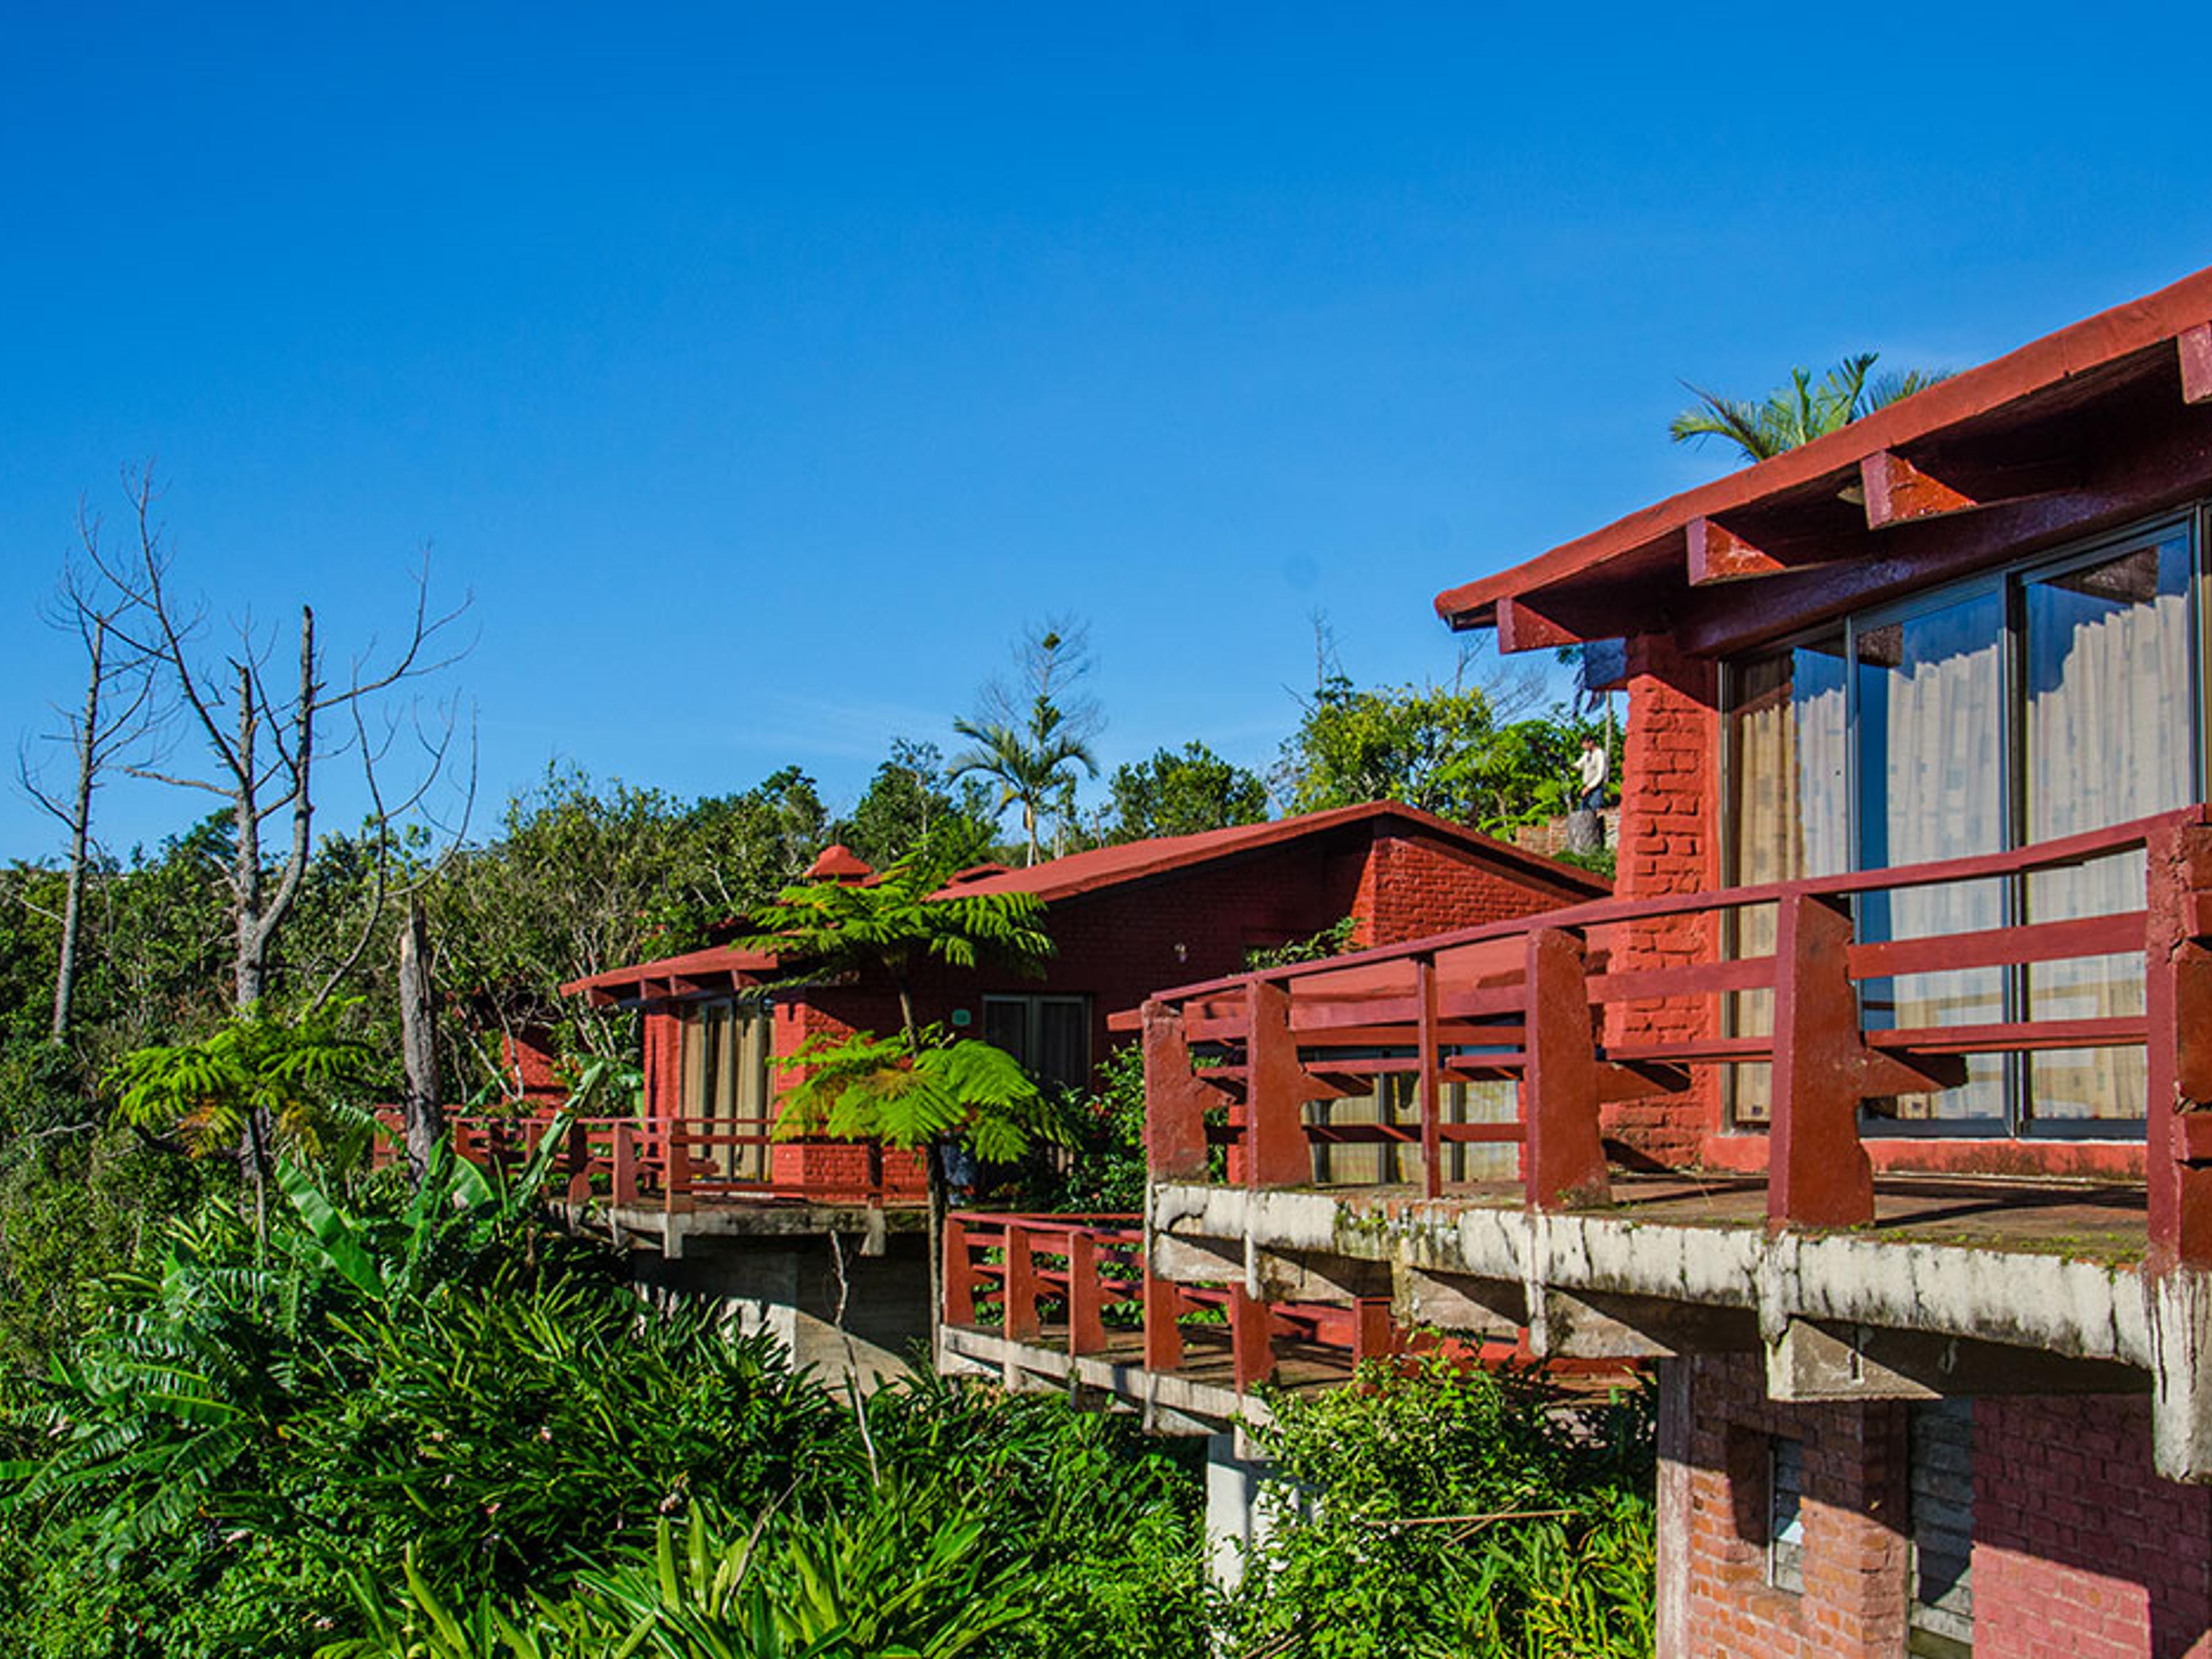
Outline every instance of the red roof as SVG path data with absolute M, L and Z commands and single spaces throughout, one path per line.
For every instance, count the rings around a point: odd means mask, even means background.
M 606 997 L 626 990 L 641 992 L 647 981 L 685 981 L 684 988 L 698 989 L 720 988 L 775 973 L 781 963 L 775 954 L 718 946 L 587 975 L 563 984 L 560 988 L 563 995 L 593 994 Z
M 1499 603 L 1597 576 L 1602 568 L 1618 566 L 1622 574 L 1678 564 L 1692 522 L 1763 507 L 1807 492 L 1828 498 L 1855 483 L 1861 462 L 1989 418 L 2014 419 L 2109 390 L 2135 374 L 2173 374 L 2179 356 L 2185 394 L 2212 366 L 2212 268 L 2057 331 L 1978 368 L 1966 371 L 1803 446 L 1657 503 L 1522 563 L 1437 594 L 1435 610 L 1455 628 L 1489 625 Z M 2200 382 L 2193 395 L 2212 395 Z
M 833 843 L 823 850 L 805 872 L 808 878 L 847 881 L 866 881 L 875 875 L 874 868 L 842 843 Z
M 1604 896 L 1611 889 L 1601 878 L 1399 802 L 1380 801 L 1180 836 L 1154 838 L 1080 852 L 1028 867 L 957 878 L 939 894 L 1030 893 L 1049 902 L 1349 826 L 1391 818 L 1571 892 Z

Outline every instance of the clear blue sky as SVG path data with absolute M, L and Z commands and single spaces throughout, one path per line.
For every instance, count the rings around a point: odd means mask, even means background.
M 483 793 L 494 804 L 556 758 L 685 794 L 743 787 L 794 761 L 846 804 L 893 734 L 939 739 L 1026 620 L 1057 610 L 1091 618 L 1109 763 L 1195 736 L 1249 763 L 1268 760 L 1311 676 L 1310 614 L 1325 611 L 1360 682 L 1449 674 L 1457 647 L 1429 611 L 1436 590 L 1532 554 L 1723 467 L 1664 440 L 1686 377 L 1746 393 L 1859 347 L 1899 364 L 1962 367 L 2212 261 L 2212 138 L 2186 75 L 2191 11 L 1927 8 L 1911 14 L 1527 7 L 115 6 L 91 3 L 0 14 L 0 682 L 11 737 L 76 693 L 74 648 L 37 620 L 82 496 L 116 517 L 119 467 L 155 458 L 179 577 L 214 610 L 277 617 L 313 599 L 338 652 L 396 617 L 409 565 L 428 543 L 440 593 L 474 592 L 481 641 L 450 682 L 479 709 Z M 116 787 L 100 827 L 113 846 L 182 826 L 198 804 L 156 789 Z M 48 827 L 12 793 L 0 805 L 0 855 L 51 852 Z

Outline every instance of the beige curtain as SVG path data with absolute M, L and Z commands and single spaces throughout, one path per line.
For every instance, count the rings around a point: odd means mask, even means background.
M 2033 843 L 2180 807 L 2193 794 L 2186 538 L 2176 537 L 2023 586 L 2029 654 L 2026 703 L 2027 827 Z M 2147 1088 L 2142 1050 L 2130 1048 L 2038 1054 L 2030 1065 L 2031 1112 L 2043 1119 L 2130 1119 L 2143 1115 Z M 2140 952 L 2035 965 L 2029 974 L 2030 1009 L 2034 1018 L 2086 1018 L 2142 1012 L 2142 963 Z M 2146 867 L 2139 852 L 2029 878 L 2027 912 L 2032 921 L 2124 913 L 2143 904 Z

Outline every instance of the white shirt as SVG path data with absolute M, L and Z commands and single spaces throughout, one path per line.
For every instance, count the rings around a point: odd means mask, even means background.
M 1607 775 L 1607 755 L 1603 746 L 1594 746 L 1583 750 L 1577 763 L 1582 788 L 1585 793 L 1598 788 L 1605 783 Z

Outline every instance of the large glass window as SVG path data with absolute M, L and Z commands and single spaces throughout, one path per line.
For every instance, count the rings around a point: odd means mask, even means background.
M 2040 842 L 2179 807 L 2194 797 L 2189 545 L 2187 536 L 2174 532 L 2021 582 L 2025 672 L 2024 805 L 2027 842 Z M 2045 1121 L 2140 1117 L 2147 1084 L 2142 1049 L 2126 1047 L 2033 1055 L 2028 1068 L 2029 1109 Z M 2035 1018 L 2086 1018 L 2143 1012 L 2143 965 L 2140 953 L 2033 965 L 2027 973 L 2027 999 Z M 2147 871 L 2140 852 L 2030 878 L 2025 911 L 2032 921 L 2129 910 L 2142 901 Z
M 2175 525 L 1853 617 L 1843 628 L 1730 666 L 1724 710 L 1729 881 L 1737 884 L 1928 861 L 2035 843 L 2178 807 L 2197 797 L 2199 732 L 2194 538 Z M 1965 1088 L 1897 1103 L 1898 1117 L 1967 1127 L 2094 1133 L 2143 1115 L 2145 1083 L 2141 1050 L 2124 1048 L 1976 1060 Z M 2136 954 L 2002 969 L 1919 973 L 1861 985 L 1869 1025 L 1902 1028 L 2140 1014 L 2142 962 Z M 2141 905 L 2145 868 L 2140 853 L 2033 877 L 1861 897 L 1856 924 L 1863 939 L 1909 939 L 2124 910 Z M 1755 1125 L 1767 1115 L 1765 1068 L 1742 1066 L 1733 1087 L 1735 1120 Z M 1729 999 L 1730 1029 L 1749 1034 L 1771 1030 L 1771 997 L 1748 992 Z M 1735 922 L 1735 949 L 1749 957 L 1771 950 L 1772 915 L 1747 912 Z
M 763 1134 L 770 1112 L 770 1016 L 765 1007 L 727 999 L 694 1006 L 684 1013 L 682 1027 L 682 1113 L 686 1119 L 703 1123 L 711 1133 Z M 748 1180 L 766 1179 L 769 1160 L 765 1145 L 708 1146 L 699 1152 L 726 1178 Z

